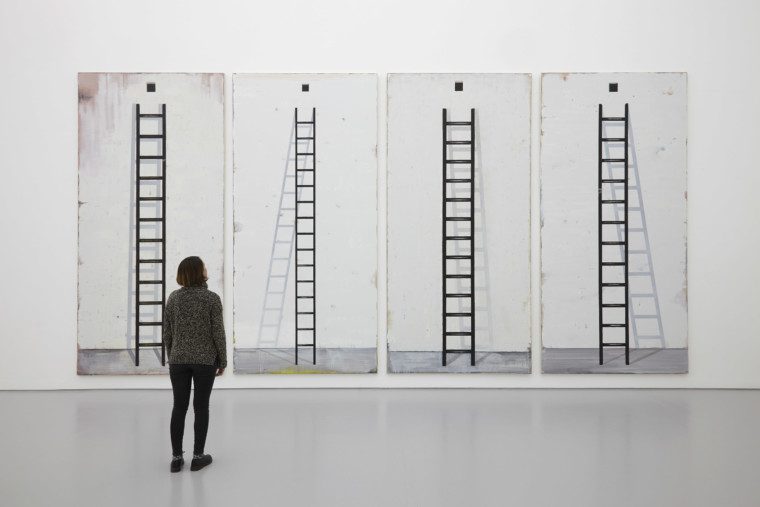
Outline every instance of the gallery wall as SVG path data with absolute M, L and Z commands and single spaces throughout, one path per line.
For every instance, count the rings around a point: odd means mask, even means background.
M 760 47 L 760 6 L 751 1 L 672 1 L 617 2 L 555 0 L 507 2 L 481 0 L 422 2 L 285 1 L 261 3 L 238 1 L 202 2 L 58 2 L 7 0 L 0 4 L 0 58 L 0 113 L 0 166 L 3 176 L 0 262 L 6 271 L 0 291 L 0 389 L 168 388 L 168 380 L 162 377 L 76 376 L 77 254 L 77 72 L 225 72 L 225 148 L 224 299 L 230 358 L 232 354 L 232 112 L 232 72 L 379 72 L 378 229 L 378 374 L 370 375 L 223 376 L 216 385 L 223 387 L 760 387 L 760 266 L 755 262 L 760 245 L 760 172 L 754 148 L 760 138 L 760 99 L 756 91 L 760 70 L 755 48 Z M 559 72 L 666 71 L 688 72 L 688 235 L 689 373 L 685 375 L 540 375 L 540 255 L 539 222 L 540 73 Z M 531 222 L 532 375 L 407 375 L 386 373 L 386 155 L 386 74 L 393 72 L 532 72 Z

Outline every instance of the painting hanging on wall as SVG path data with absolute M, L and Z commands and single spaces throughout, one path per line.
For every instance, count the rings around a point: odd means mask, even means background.
M 421 373 L 430 372 L 475 373 L 479 372 L 530 373 L 530 115 L 531 77 L 525 74 L 390 74 L 388 82 L 388 371 L 395 373 Z
M 687 351 L 686 200 L 687 78 L 685 73 L 624 73 L 620 74 L 544 74 L 542 80 L 541 201 L 542 316 L 543 371 L 549 373 L 687 373 Z
M 80 73 L 79 78 L 79 143 L 78 374 L 145 374 L 168 373 L 162 330 L 163 310 L 166 297 L 179 286 L 175 282 L 176 267 L 185 256 L 198 255 L 207 263 L 209 288 L 222 296 L 223 268 L 224 112 L 224 76 L 220 74 Z
M 377 367 L 377 76 L 373 74 L 238 74 L 233 77 L 234 145 L 234 362 L 235 373 L 374 373 Z

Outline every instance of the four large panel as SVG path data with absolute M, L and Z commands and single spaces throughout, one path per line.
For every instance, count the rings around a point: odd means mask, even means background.
M 541 250 L 543 371 L 547 373 L 678 373 L 687 371 L 686 234 L 686 75 L 677 73 L 547 74 L 541 77 Z M 234 75 L 234 365 L 238 373 L 372 373 L 377 365 L 377 76 L 361 74 Z M 530 372 L 530 75 L 514 74 L 391 74 L 388 78 L 388 368 L 390 372 Z M 179 259 L 199 254 L 209 266 L 210 288 L 221 294 L 223 253 L 224 79 L 222 74 L 90 74 L 79 75 L 79 250 L 78 369 L 80 374 L 165 373 L 160 323 L 164 298 L 177 286 L 172 280 Z

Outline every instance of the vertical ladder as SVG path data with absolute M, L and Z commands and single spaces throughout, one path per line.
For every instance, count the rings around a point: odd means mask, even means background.
M 604 347 L 625 347 L 625 364 L 630 365 L 629 328 L 629 280 L 628 190 L 629 168 L 628 153 L 629 107 L 626 102 L 624 116 L 620 117 L 604 117 L 603 106 L 599 103 L 598 114 L 598 267 L 599 331 L 599 365 L 604 364 Z M 622 308 L 624 313 L 624 322 L 605 322 L 604 313 L 605 308 Z M 605 342 L 604 329 L 623 328 L 625 335 L 624 342 Z M 613 122 L 623 124 L 623 137 L 607 137 L 605 125 Z M 623 155 L 614 158 L 604 153 L 609 153 L 608 143 L 623 143 Z M 623 300 L 605 297 L 605 288 L 623 287 Z M 604 255 L 605 246 L 616 246 L 620 248 L 620 257 L 611 259 Z M 615 226 L 616 235 L 615 239 L 606 239 L 604 233 L 605 225 Z M 613 277 L 611 282 L 607 275 L 611 268 L 623 269 L 622 282 L 619 277 Z M 619 199 L 613 190 L 616 184 L 623 184 L 623 198 Z M 623 177 L 614 174 L 614 165 L 623 163 Z M 617 212 L 619 204 L 623 206 L 622 221 Z M 621 240 L 620 233 L 621 226 L 623 230 Z
M 161 364 L 165 366 L 165 345 L 162 330 L 165 302 L 166 210 L 166 104 L 161 104 L 159 113 L 141 113 L 140 105 L 136 104 L 135 162 L 136 174 L 135 188 L 136 238 L 135 249 L 136 253 L 135 278 L 136 303 L 135 322 L 135 365 L 139 367 L 140 357 L 140 348 L 145 347 L 161 347 Z M 161 341 L 141 343 L 141 330 L 145 327 L 155 327 L 161 334 Z M 144 258 L 141 254 L 142 246 L 152 243 L 160 245 L 160 257 Z M 160 133 L 146 133 L 142 125 L 143 119 L 157 119 L 160 123 Z M 143 196 L 142 186 L 149 182 L 160 182 L 160 195 Z M 148 140 L 160 145 L 160 154 L 142 155 L 142 143 Z M 142 175 L 142 164 L 146 161 L 156 161 L 160 168 L 158 174 Z M 161 318 L 154 316 L 153 320 L 143 321 L 141 317 L 143 308 L 153 309 L 160 306 Z M 140 279 L 143 266 L 160 269 L 160 278 Z M 160 285 L 160 298 L 156 299 L 155 290 L 149 298 L 142 294 L 141 287 Z M 147 227 L 160 225 L 161 236 L 147 234 Z M 158 211 L 150 216 L 141 216 L 143 211 L 158 204 Z
M 299 347 L 312 347 L 312 363 L 316 365 L 316 271 L 315 267 L 316 255 L 316 222 L 315 217 L 316 199 L 316 111 L 313 107 L 311 120 L 299 120 L 297 107 L 295 110 L 295 201 L 295 354 L 295 364 L 298 365 Z M 302 331 L 311 337 L 310 342 L 301 343 L 298 336 Z M 299 141 L 306 141 L 306 151 L 301 151 Z M 307 130 L 306 135 L 302 135 L 303 130 Z M 310 152 L 308 146 L 312 146 Z
M 447 366 L 447 355 L 451 353 L 469 353 L 471 366 L 475 366 L 475 279 L 474 258 L 475 250 L 474 237 L 475 225 L 474 221 L 475 139 L 475 109 L 470 109 L 470 121 L 449 121 L 447 109 L 443 108 L 442 113 L 442 317 L 442 365 Z M 448 343 L 449 337 L 470 337 L 470 348 L 449 348 Z M 450 127 L 469 127 L 469 139 L 452 139 Z M 463 234 L 448 225 L 467 221 L 470 229 Z M 469 148 L 469 158 L 456 158 L 460 146 Z M 462 242 L 470 246 L 467 254 L 462 254 L 454 247 Z M 459 216 L 457 203 L 464 203 L 467 216 Z M 458 323 L 454 330 L 449 331 L 449 318 Z M 462 187 L 469 190 L 466 197 L 457 196 Z M 466 178 L 457 173 L 460 168 L 467 170 Z M 466 287 L 462 287 L 461 280 L 469 281 Z M 463 308 L 462 301 L 470 303 Z M 452 260 L 452 270 L 448 268 Z

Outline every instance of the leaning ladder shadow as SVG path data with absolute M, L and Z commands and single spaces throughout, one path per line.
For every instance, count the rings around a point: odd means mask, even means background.
M 295 239 L 295 217 L 296 195 L 289 181 L 297 177 L 295 156 L 294 155 L 296 127 L 294 118 L 291 129 L 283 174 L 276 221 L 274 228 L 267 274 L 264 299 L 260 318 L 257 348 L 277 348 L 284 312 L 286 290 L 293 257 L 293 247 Z
M 630 169 L 628 185 L 629 197 L 628 217 L 629 223 L 629 237 L 631 232 L 642 234 L 643 249 L 631 250 L 629 241 L 629 255 L 644 255 L 644 270 L 630 271 L 630 261 L 628 267 L 629 271 L 628 276 L 643 279 L 649 282 L 645 289 L 641 292 L 629 292 L 628 302 L 635 348 L 640 348 L 640 340 L 658 340 L 660 349 L 666 347 L 660 307 L 647 224 L 640 179 L 632 123 L 629 118 L 629 123 Z M 637 320 L 654 320 L 658 326 L 655 334 L 641 334 Z M 651 307 L 654 313 L 634 313 L 637 307 L 633 302 L 638 299 L 645 307 L 649 306 L 644 301 L 651 301 Z M 632 212 L 636 212 L 639 219 L 640 227 L 630 228 Z M 622 184 L 611 184 L 611 199 L 618 199 L 616 192 Z M 619 224 L 616 228 L 618 241 L 623 241 L 624 232 Z M 615 220 L 621 220 L 619 206 L 613 206 Z M 632 190 L 636 196 L 636 206 L 630 207 L 630 194 Z M 605 158 L 611 158 L 609 143 L 605 143 Z M 624 246 L 620 246 L 621 257 L 625 255 Z M 629 182 L 631 174 L 634 178 L 634 183 Z M 603 135 L 607 137 L 605 125 Z

